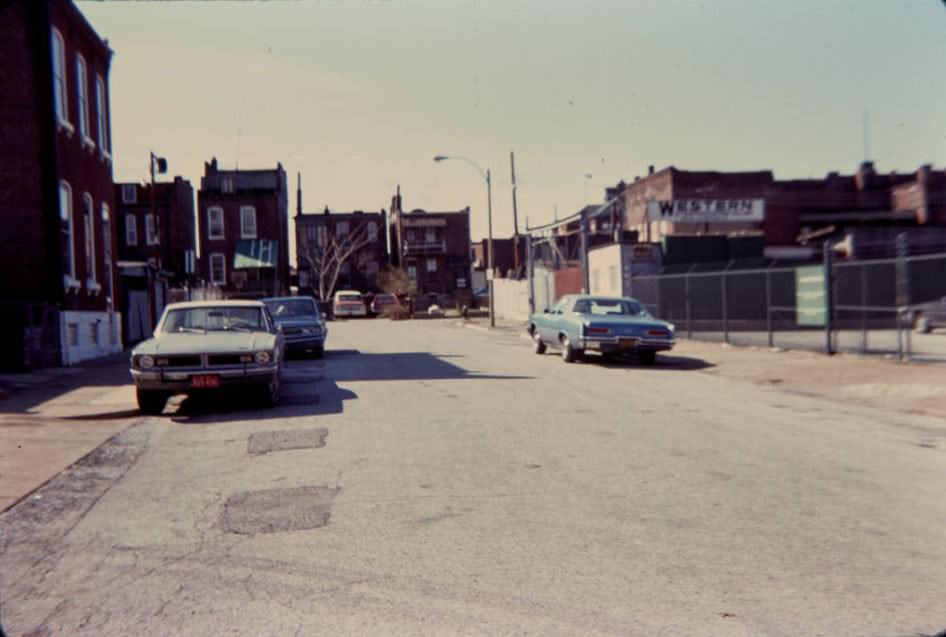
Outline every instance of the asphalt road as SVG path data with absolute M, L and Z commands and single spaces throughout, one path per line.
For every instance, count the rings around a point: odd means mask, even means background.
M 9 635 L 418 634 L 893 636 L 936 633 L 946 624 L 946 423 L 929 417 L 801 395 L 712 373 L 714 361 L 670 354 L 652 368 L 591 361 L 568 366 L 552 353 L 537 357 L 516 333 L 489 334 L 438 321 L 332 323 L 327 359 L 292 361 L 281 406 L 262 411 L 237 394 L 203 402 L 175 400 L 161 417 L 143 418 L 0 518 L 0 620 Z M 108 403 L 119 413 L 128 411 L 134 392 L 121 387 L 129 404 Z

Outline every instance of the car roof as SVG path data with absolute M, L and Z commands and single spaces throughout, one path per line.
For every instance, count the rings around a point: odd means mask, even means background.
M 227 306 L 228 307 L 263 307 L 262 300 L 204 300 L 202 301 L 193 301 L 172 303 L 167 305 L 165 309 L 183 309 L 192 308 L 215 307 Z
M 294 296 L 287 296 L 269 297 L 261 299 L 262 302 L 281 302 L 297 300 L 306 300 L 315 301 L 314 297 L 306 295 L 296 295 Z

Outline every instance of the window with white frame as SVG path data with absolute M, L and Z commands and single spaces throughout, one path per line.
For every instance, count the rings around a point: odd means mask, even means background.
M 160 242 L 159 229 L 158 231 L 159 223 L 159 216 L 150 213 L 145 215 L 146 245 L 151 246 L 158 245 Z
M 95 285 L 96 281 L 95 254 L 95 245 L 94 210 L 93 199 L 89 193 L 83 193 L 83 201 L 85 209 L 83 218 L 84 242 L 84 256 L 86 267 L 86 281 L 87 289 L 91 290 Z
M 127 204 L 137 204 L 137 184 L 123 184 L 121 189 L 122 197 L 122 203 Z
M 318 235 L 316 226 L 309 224 L 305 226 L 306 239 L 311 242 L 316 242 Z
M 412 281 L 416 281 L 417 277 L 417 266 L 413 264 L 409 264 L 407 267 L 408 276 Z
M 220 207 L 211 207 L 207 209 L 208 227 L 208 239 L 215 240 L 224 239 L 224 220 L 223 209 Z
M 378 238 L 378 226 L 376 222 L 370 221 L 367 226 L 367 233 L 368 241 L 372 242 L 376 242 Z
M 327 244 L 327 240 L 328 232 L 325 226 L 321 225 L 317 227 L 317 245 L 324 248 Z
M 110 211 L 108 205 L 103 202 L 101 206 L 101 226 L 102 246 L 104 270 L 103 275 L 104 291 L 106 298 L 111 298 L 113 293 L 112 284 L 112 245 L 111 228 Z
M 244 239 L 253 239 L 257 238 L 256 209 L 252 206 L 244 206 L 240 208 L 240 216 L 241 238 Z
M 90 324 L 90 340 L 92 344 L 97 345 L 99 344 L 100 337 L 99 334 L 99 324 L 97 321 Z
M 434 258 L 427 258 L 426 261 L 426 272 L 437 272 L 437 260 Z
M 52 52 L 54 95 L 54 104 L 57 121 L 71 128 L 68 119 L 68 100 L 65 55 L 65 46 L 63 38 L 59 31 L 52 28 Z
M 76 76 L 78 107 L 79 108 L 78 119 L 80 133 L 83 143 L 89 144 L 93 144 L 90 134 L 90 127 L 86 62 L 81 54 L 76 54 Z
M 221 192 L 226 194 L 230 194 L 235 192 L 235 183 L 233 177 L 223 177 L 221 180 Z
M 335 227 L 336 239 L 341 240 L 347 237 L 349 233 L 349 227 L 348 222 L 338 222 Z
M 125 216 L 125 237 L 127 246 L 136 246 L 138 243 L 137 219 L 135 215 L 131 213 L 127 213 Z
M 107 112 L 107 104 L 104 78 L 99 74 L 96 74 L 96 103 L 97 139 L 100 150 L 103 155 L 109 155 L 108 131 L 107 126 L 108 121 Z
M 218 285 L 226 285 L 226 274 L 225 255 L 221 253 L 214 253 L 210 255 L 209 262 L 209 274 L 211 283 Z
M 60 181 L 59 191 L 60 199 L 60 225 L 62 241 L 62 251 L 65 259 L 64 280 L 66 287 L 74 287 L 75 279 L 74 221 L 72 193 L 71 186 L 65 181 Z

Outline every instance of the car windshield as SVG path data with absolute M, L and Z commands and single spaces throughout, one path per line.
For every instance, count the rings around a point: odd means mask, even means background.
M 170 310 L 162 326 L 162 333 L 176 332 L 237 331 L 267 331 L 267 324 L 259 307 L 210 306 L 206 307 L 186 308 Z
M 290 299 L 292 300 L 266 301 L 265 303 L 271 314 L 274 320 L 278 321 L 292 318 L 305 317 L 317 317 L 319 313 L 317 307 L 313 301 L 309 299 Z
M 579 313 L 595 315 L 606 315 L 639 316 L 647 315 L 647 312 L 639 302 L 631 300 L 617 299 L 581 299 L 575 303 L 573 311 Z

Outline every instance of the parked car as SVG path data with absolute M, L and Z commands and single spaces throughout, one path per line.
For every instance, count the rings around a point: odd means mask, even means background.
M 375 295 L 370 305 L 371 314 L 377 315 L 381 314 L 385 308 L 395 306 L 399 304 L 397 297 L 393 294 L 388 294 L 384 293 Z
M 946 297 L 926 303 L 916 305 L 911 307 L 909 316 L 914 329 L 919 332 L 928 333 L 934 329 L 946 327 Z
M 363 317 L 367 316 L 367 308 L 362 294 L 356 291 L 339 291 L 334 294 L 333 309 L 333 313 L 336 318 L 341 317 Z
M 543 313 L 535 314 L 530 318 L 528 331 L 533 340 L 535 353 L 544 354 L 548 346 L 560 349 L 565 362 L 575 362 L 587 351 L 595 351 L 606 355 L 633 354 L 644 364 L 654 364 L 657 352 L 670 350 L 675 344 L 674 325 L 651 316 L 639 301 L 630 298 L 581 295 L 566 295 Z
M 325 319 L 319 309 L 315 299 L 309 296 L 292 296 L 288 297 L 274 297 L 263 299 L 278 329 L 282 331 L 286 351 L 304 351 L 309 352 L 316 358 L 321 358 L 324 353 L 324 347 L 328 331 Z
M 256 390 L 265 404 L 271 407 L 279 401 L 284 349 L 283 336 L 277 329 L 265 305 L 259 301 L 204 301 L 169 304 L 165 309 L 152 338 L 137 345 L 131 353 L 130 370 L 137 392 L 137 401 L 142 414 L 159 414 L 170 396 L 179 393 L 191 394 L 224 387 L 246 385 Z

